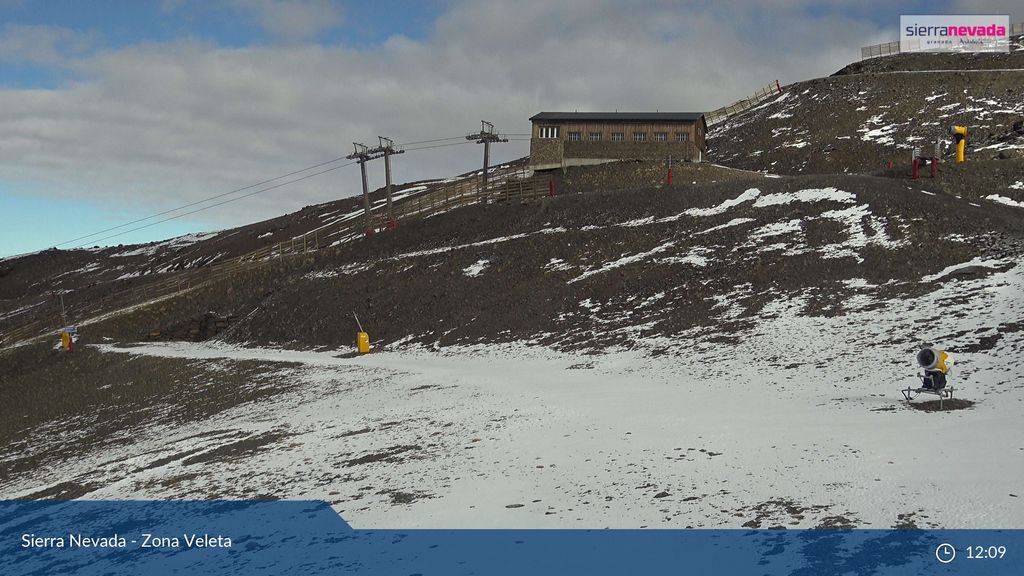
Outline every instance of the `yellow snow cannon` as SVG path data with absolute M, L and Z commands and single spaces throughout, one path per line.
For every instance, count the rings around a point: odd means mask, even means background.
M 925 347 L 920 350 L 917 355 L 917 361 L 920 367 L 924 369 L 923 384 L 926 389 L 940 390 L 945 387 L 952 363 L 948 353 L 933 347 Z
M 964 162 L 964 155 L 967 132 L 967 127 L 954 125 L 955 126 L 950 127 L 950 133 L 953 135 L 956 146 L 956 154 L 957 162 L 960 163 Z
M 916 357 L 918 365 L 924 369 L 924 373 L 917 376 L 922 379 L 922 386 L 918 388 L 909 387 L 901 391 L 908 403 L 919 394 L 924 393 L 939 396 L 940 410 L 942 405 L 942 400 L 953 398 L 954 388 L 947 385 L 947 378 L 951 372 L 953 361 L 948 353 L 931 346 L 927 346 L 919 350 Z

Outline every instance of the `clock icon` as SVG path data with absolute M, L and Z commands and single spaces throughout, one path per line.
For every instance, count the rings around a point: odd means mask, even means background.
M 938 561 L 943 564 L 947 564 L 951 562 L 955 559 L 956 553 L 955 547 L 948 543 L 943 543 L 938 546 L 935 551 L 935 555 Z

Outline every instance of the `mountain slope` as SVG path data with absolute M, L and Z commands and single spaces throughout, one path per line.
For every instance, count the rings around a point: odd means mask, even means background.
M 662 163 L 619 163 L 552 174 L 559 196 L 477 202 L 410 221 L 370 239 L 352 235 L 315 251 L 262 257 L 204 284 L 98 317 L 76 318 L 81 334 L 75 353 L 57 351 L 53 337 L 0 351 L 5 402 L 0 404 L 0 496 L 11 498 L 323 498 L 357 527 L 1015 527 L 1024 516 L 1019 418 L 1024 389 L 1016 376 L 1024 342 L 1024 191 L 1019 159 L 979 159 L 975 149 L 965 165 L 943 164 L 936 179 L 909 180 L 905 165 L 883 171 L 887 146 L 927 137 L 973 105 L 1007 151 L 1017 144 L 1011 120 L 1021 104 L 1013 77 L 989 71 L 958 74 L 847 74 L 805 83 L 715 132 L 713 144 L 733 168 L 683 163 L 668 187 Z M 917 385 L 914 352 L 929 343 L 953 354 L 955 399 L 907 404 L 899 390 Z M 373 354 L 355 355 L 355 313 L 372 338 Z M 111 255 L 90 271 L 68 274 L 66 286 L 79 288 L 117 258 Z M 333 217 L 320 207 L 282 238 Z M 217 254 L 216 237 L 192 243 L 189 255 Z M 27 286 L 58 273 L 43 267 L 18 281 Z M 21 286 L 19 294 L 7 307 L 32 305 Z M 245 232 L 253 242 L 269 230 L 255 225 Z M 755 148 L 773 135 L 786 146 Z
M 9 390 L 0 453 L 14 472 L 0 482 L 0 492 L 10 497 L 164 498 L 325 498 L 358 527 L 685 527 L 1014 526 L 1024 511 L 1014 481 L 1022 471 L 1015 431 L 1024 389 L 1014 378 L 1015 360 L 1024 350 L 1024 271 L 1021 267 L 1024 210 L 909 189 L 890 179 L 860 176 L 810 176 L 691 188 L 555 198 L 540 204 L 481 205 L 450 212 L 311 260 L 294 260 L 121 317 L 82 327 L 84 349 L 69 356 L 40 343 L 0 358 Z M 954 354 L 957 398 L 944 413 L 916 410 L 903 404 L 898 390 L 914 383 L 914 351 L 930 341 Z M 133 343 L 155 321 L 220 304 L 240 314 L 237 323 L 211 343 Z M 349 311 L 356 310 L 378 346 L 368 357 L 345 354 L 354 335 Z M 68 380 L 59 390 L 45 383 L 58 376 Z M 6 416 L 34 413 L 28 422 Z
M 0 259 L 0 334 L 32 321 L 49 322 L 50 329 L 59 325 L 62 307 L 73 322 L 94 314 L 95 303 L 164 283 L 173 283 L 176 277 L 186 284 L 205 278 L 203 268 L 229 263 L 234 259 L 262 249 L 276 253 L 313 250 L 339 245 L 362 235 L 364 217 L 361 197 L 350 197 L 304 208 L 298 212 L 233 229 L 201 234 L 192 234 L 164 241 L 139 245 L 63 250 L 53 249 Z M 479 171 L 448 179 L 416 182 L 394 186 L 393 197 L 396 207 L 442 192 L 448 187 L 472 185 L 478 177 Z M 370 193 L 374 227 L 382 225 L 386 191 L 382 188 Z M 495 172 L 500 174 L 523 165 L 519 162 L 495 167 Z M 127 304 L 119 300 L 102 307 L 106 312 Z
M 793 83 L 779 97 L 709 130 L 709 158 L 737 168 L 787 174 L 840 173 L 873 173 L 883 170 L 889 161 L 908 167 L 913 146 L 920 148 L 924 156 L 931 156 L 936 141 L 942 142 L 942 157 L 947 161 L 953 156 L 947 130 L 953 124 L 968 126 L 968 160 L 995 158 L 1002 151 L 1019 156 L 1024 149 L 1024 50 L 1001 55 L 937 54 L 906 54 L 869 60 L 849 66 L 833 76 Z
M 672 337 L 698 327 L 728 335 L 736 325 L 750 325 L 775 298 L 805 294 L 807 314 L 841 315 L 845 299 L 859 291 L 848 283 L 862 278 L 886 297 L 913 297 L 936 288 L 919 280 L 957 262 L 1007 258 L 1018 252 L 1024 228 L 1024 210 L 988 201 L 979 202 L 911 188 L 893 179 L 859 176 L 817 176 L 716 184 L 672 190 L 656 189 L 555 198 L 536 205 L 481 205 L 415 222 L 390 234 L 347 246 L 284 269 L 268 269 L 235 282 L 211 287 L 125 319 L 110 319 L 94 331 L 122 339 L 137 339 L 208 311 L 239 318 L 222 338 L 238 342 L 340 347 L 352 342 L 352 311 L 357 313 L 377 344 L 411 342 L 447 344 L 491 341 L 529 340 L 564 347 L 604 347 L 621 343 L 624 329 L 644 337 Z

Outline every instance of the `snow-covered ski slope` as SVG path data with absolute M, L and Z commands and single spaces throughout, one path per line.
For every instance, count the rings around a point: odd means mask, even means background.
M 64 449 L 68 435 L 90 436 L 101 424 L 90 414 L 51 420 L 31 433 L 36 442 L 4 445 L 3 460 L 31 459 L 41 464 L 0 479 L 0 497 L 11 498 L 74 484 L 85 498 L 190 498 L 263 496 L 326 499 L 356 527 L 616 527 L 865 526 L 1022 527 L 1024 508 L 1019 479 L 1024 471 L 1024 438 L 1019 434 L 1024 395 L 1017 359 L 1024 351 L 1024 273 L 1018 257 L 956 249 L 990 241 L 942 228 L 943 245 L 924 251 L 920 231 L 934 218 L 896 217 L 869 194 L 834 188 L 767 184 L 682 210 L 662 210 L 649 217 L 610 214 L 602 223 L 560 222 L 561 226 L 477 239 L 464 238 L 446 253 L 398 251 L 350 274 L 391 278 L 390 266 L 400 266 L 407 279 L 421 273 L 444 278 L 443 261 L 459 282 L 501 286 L 508 254 L 524 254 L 521 243 L 575 243 L 580 258 L 550 251 L 519 260 L 556 276 L 580 296 L 570 317 L 545 327 L 562 333 L 488 344 L 400 345 L 360 358 L 341 357 L 348 347 L 300 351 L 222 343 L 100 346 L 105 356 L 189 363 L 206 367 L 207 376 L 181 385 L 211 395 L 238 394 L 243 399 L 212 413 L 170 417 L 178 400 L 174 395 L 140 407 L 136 423 L 73 451 Z M 925 342 L 954 352 L 957 396 L 976 403 L 965 409 L 929 413 L 904 406 L 899 390 L 914 383 L 914 353 Z M 608 290 L 610 278 L 644 274 L 654 265 L 691 269 L 691 282 L 630 294 Z M 776 269 L 793 258 L 808 262 L 803 280 L 780 285 L 745 274 L 742 262 L 754 259 Z M 683 296 L 714 279 L 704 320 L 687 328 L 673 319 L 694 303 Z M 619 242 L 623 230 L 634 240 L 627 249 L 589 251 L 586 236 Z M 535 344 L 564 342 L 566 335 L 604 344 L 578 352 Z M 130 396 L 143 382 L 128 378 L 103 384 Z M 259 363 L 250 381 L 226 384 L 229 373 Z M 981 207 L 947 197 L 962 222 Z M 881 282 L 875 267 L 886 260 L 903 273 Z M 930 195 L 906 189 L 904 202 L 929 202 Z M 911 265 L 922 253 L 933 260 L 917 272 Z M 987 209 L 1013 215 L 1018 208 L 992 204 Z M 247 387 L 264 392 L 259 400 L 244 400 Z M 810 234 L 818 225 L 827 225 L 828 235 Z M 310 282 L 347 281 L 347 274 Z

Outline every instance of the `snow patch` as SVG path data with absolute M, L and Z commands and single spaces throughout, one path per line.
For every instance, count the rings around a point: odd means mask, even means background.
M 800 232 L 802 230 L 801 219 L 795 219 L 784 222 L 774 222 L 764 225 L 749 234 L 751 241 L 756 242 L 770 237 Z
M 212 231 L 214 232 L 188 234 L 153 244 L 144 246 L 131 250 L 111 254 L 112 257 L 151 256 L 161 249 L 172 250 L 180 249 L 199 242 L 212 238 L 222 231 Z
M 661 264 L 681 264 L 699 267 L 707 267 L 711 261 L 710 255 L 714 252 L 706 247 L 698 246 L 693 248 L 684 255 L 668 256 L 654 261 Z
M 712 227 L 696 234 L 706 234 L 718 230 L 730 227 L 735 226 L 754 221 L 754 218 L 735 218 L 726 223 Z
M 938 273 L 922 277 L 921 282 L 928 283 L 944 277 L 955 271 L 970 267 L 977 267 L 995 269 L 1007 263 L 1006 261 L 994 259 L 984 259 L 977 257 L 968 262 L 948 266 Z
M 855 195 L 851 193 L 839 190 L 831 187 L 819 189 L 806 189 L 791 193 L 779 193 L 762 196 L 755 201 L 754 207 L 763 207 L 775 205 L 786 204 L 794 202 L 808 202 L 831 201 L 843 203 L 853 203 L 855 200 Z
M 1024 202 L 1017 201 L 1007 197 L 996 194 L 991 194 L 993 195 L 986 196 L 985 199 L 993 201 L 1002 204 L 1015 207 L 1024 208 Z
M 476 277 L 481 275 L 484 270 L 488 267 L 490 261 L 486 259 L 481 259 L 475 263 L 463 269 L 464 275 L 471 277 Z
M 631 255 L 621 257 L 620 259 L 606 263 L 599 268 L 585 272 L 579 276 L 569 281 L 569 283 L 574 283 L 589 277 L 593 275 L 603 273 L 626 265 L 644 260 L 654 255 L 665 251 L 675 245 L 675 242 L 669 241 L 647 251 Z
M 354 262 L 334 269 L 311 272 L 305 275 L 304 278 L 309 279 L 326 279 L 338 277 L 342 275 L 349 275 L 354 274 L 368 270 L 372 267 L 372 263 Z
M 572 267 L 562 259 L 558 258 L 553 258 L 543 267 L 550 271 L 567 271 L 572 269 Z
M 703 217 L 715 215 L 723 213 L 730 208 L 754 199 L 760 195 L 760 189 L 752 188 L 745 191 L 737 197 L 733 199 L 727 200 L 716 206 L 711 208 L 694 208 L 684 211 L 683 214 L 696 217 Z

